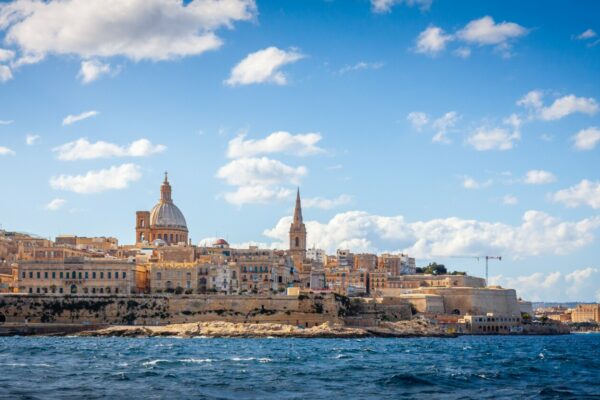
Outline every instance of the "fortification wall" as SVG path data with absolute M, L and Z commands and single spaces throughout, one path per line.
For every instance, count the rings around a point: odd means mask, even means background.
M 460 315 L 468 314 L 475 315 L 484 315 L 487 313 L 493 313 L 499 315 L 520 315 L 520 307 L 517 300 L 516 291 L 512 289 L 482 288 L 422 288 L 412 292 L 415 293 L 434 294 L 442 296 L 445 313 L 449 314 L 454 313 L 458 310 Z
M 26 321 L 31 322 L 103 324 L 122 324 L 153 325 L 220 320 L 232 322 L 268 322 L 307 326 L 312 326 L 326 322 L 342 322 L 344 316 L 349 313 L 348 304 L 342 297 L 331 294 L 292 297 L 192 295 L 186 296 L 165 295 L 123 296 L 86 296 L 82 295 L 70 296 L 35 295 L 0 295 L 0 321 L 21 323 Z

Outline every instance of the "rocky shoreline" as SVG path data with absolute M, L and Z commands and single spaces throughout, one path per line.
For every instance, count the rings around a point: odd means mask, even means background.
M 88 337 L 159 337 L 164 336 L 188 338 L 195 337 L 226 338 L 347 338 L 390 337 L 402 338 L 417 337 L 456 337 L 456 335 L 445 332 L 436 326 L 420 320 L 413 321 L 385 322 L 376 327 L 350 327 L 338 324 L 326 323 L 309 328 L 303 328 L 291 325 L 268 323 L 234 323 L 221 321 L 178 324 L 159 326 L 112 326 L 105 328 L 80 332 L 75 336 Z

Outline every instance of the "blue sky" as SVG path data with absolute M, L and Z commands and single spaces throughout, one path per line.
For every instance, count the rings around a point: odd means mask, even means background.
M 0 2 L 0 167 L 3 172 L 0 221 L 3 228 L 54 237 L 59 234 L 114 235 L 124 244 L 134 241 L 134 211 L 150 209 L 158 198 L 163 171 L 169 170 L 174 199 L 185 215 L 193 242 L 220 235 L 237 244 L 254 242 L 284 248 L 296 185 L 301 187 L 311 244 L 330 250 L 346 246 L 355 251 L 409 251 L 422 265 L 433 259 L 481 276 L 484 262 L 450 256 L 503 255 L 503 262 L 491 264 L 494 282 L 517 288 L 524 298 L 554 300 L 600 300 L 599 238 L 600 230 L 600 79 L 599 5 L 595 2 L 471 2 L 370 0 L 342 1 L 265 1 L 235 0 L 186 2 L 149 0 L 103 2 L 72 0 L 60 2 Z

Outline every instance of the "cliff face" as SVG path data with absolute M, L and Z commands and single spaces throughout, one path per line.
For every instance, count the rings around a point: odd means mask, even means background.
M 247 322 L 268 322 L 310 327 L 328 322 L 342 324 L 344 317 L 354 314 L 347 299 L 333 294 L 324 295 L 303 295 L 296 297 L 228 296 L 195 295 L 183 296 L 156 295 L 148 296 L 90 296 L 6 295 L 0 296 L 0 322 L 3 318 L 7 322 L 29 322 L 105 324 L 158 325 L 210 321 Z

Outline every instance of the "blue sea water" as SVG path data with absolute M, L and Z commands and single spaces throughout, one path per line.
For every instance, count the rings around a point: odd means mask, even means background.
M 398 339 L 234 339 L 11 337 L 0 338 L 0 399 L 312 399 L 478 399 L 523 398 L 572 399 L 600 398 L 600 334 L 578 334 L 568 336 L 524 337 L 476 336 L 452 339 L 430 338 Z

